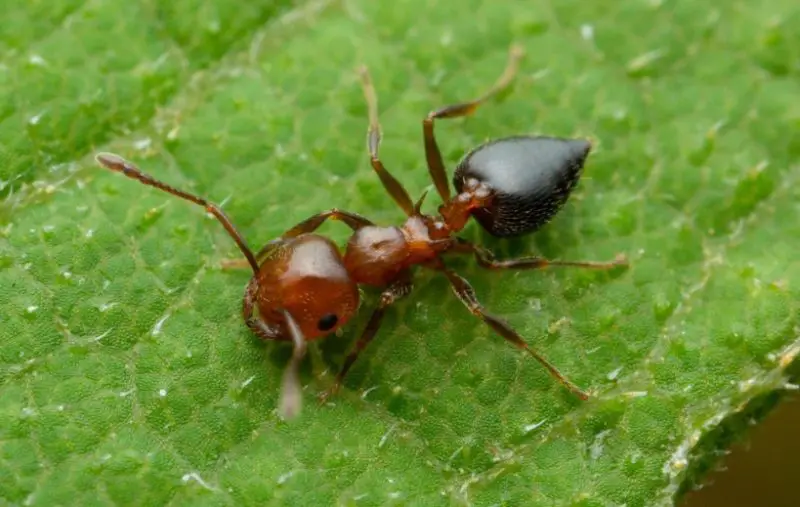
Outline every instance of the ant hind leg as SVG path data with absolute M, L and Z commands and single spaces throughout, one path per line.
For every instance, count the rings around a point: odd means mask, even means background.
M 434 267 L 446 275 L 454 292 L 459 299 L 469 310 L 472 314 L 481 319 L 498 334 L 515 346 L 525 351 L 547 369 L 550 375 L 579 398 L 585 400 L 589 398 L 588 394 L 572 382 L 541 354 L 526 343 L 518 332 L 514 329 L 504 320 L 487 312 L 478 299 L 472 286 L 462 277 L 442 264 Z
M 457 242 L 450 252 L 473 254 L 479 265 L 485 268 L 494 270 L 507 269 L 541 269 L 550 266 L 562 266 L 579 267 L 591 269 L 605 270 L 628 265 L 627 258 L 621 253 L 613 261 L 572 261 L 552 260 L 533 256 L 514 259 L 496 260 L 494 254 L 489 250 L 457 237 Z
M 441 153 L 436 140 L 434 130 L 434 120 L 438 119 L 462 117 L 471 115 L 479 106 L 509 86 L 517 72 L 519 63 L 524 53 L 521 46 L 512 45 L 509 52 L 508 62 L 502 74 L 490 89 L 477 99 L 470 101 L 442 107 L 429 113 L 423 121 L 423 132 L 426 160 L 431 178 L 444 203 L 450 200 L 450 191 L 449 184 Z

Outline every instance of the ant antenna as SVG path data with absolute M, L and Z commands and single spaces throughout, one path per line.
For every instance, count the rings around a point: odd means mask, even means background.
M 105 152 L 96 154 L 95 159 L 98 164 L 113 171 L 121 173 L 129 178 L 137 180 L 146 185 L 151 186 L 204 207 L 206 211 L 214 216 L 224 227 L 228 233 L 232 237 L 252 268 L 256 275 L 259 271 L 258 262 L 240 234 L 225 213 L 215 204 L 193 194 L 185 192 L 162 182 L 143 172 L 135 165 L 116 154 Z
M 302 399 L 301 386 L 299 376 L 299 366 L 306 353 L 307 347 L 307 343 L 297 323 L 288 311 L 283 310 L 283 313 L 289 333 L 294 343 L 294 347 L 292 355 L 283 375 L 279 405 L 279 413 L 284 420 L 292 419 L 299 414 L 302 404 Z

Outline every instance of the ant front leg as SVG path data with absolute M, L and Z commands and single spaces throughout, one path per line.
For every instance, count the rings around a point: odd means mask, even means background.
M 469 310 L 472 314 L 480 318 L 498 334 L 517 347 L 524 350 L 546 368 L 551 376 L 581 399 L 587 400 L 589 395 L 564 376 L 560 371 L 541 354 L 527 344 L 519 334 L 504 320 L 487 312 L 478 300 L 474 290 L 467 280 L 443 265 L 440 264 L 434 267 L 446 275 L 454 292 L 459 299 Z
M 319 395 L 320 403 L 324 403 L 339 390 L 344 379 L 349 370 L 357 359 L 362 350 L 372 341 L 380 326 L 386 309 L 400 299 L 406 296 L 411 292 L 412 288 L 410 273 L 406 271 L 402 274 L 402 278 L 388 287 L 382 292 L 378 306 L 373 312 L 370 318 L 356 343 L 351 351 L 346 358 L 341 369 L 335 378 L 333 386 Z
M 572 261 L 550 260 L 540 257 L 528 257 L 498 261 L 491 251 L 457 237 L 457 242 L 450 251 L 454 253 L 472 253 L 479 265 L 485 268 L 494 270 L 507 269 L 539 269 L 551 266 L 567 266 L 603 270 L 612 269 L 616 267 L 629 265 L 625 255 L 620 254 L 612 261 L 605 262 L 601 261 Z
M 255 297 L 257 292 L 258 284 L 256 277 L 252 277 L 246 288 L 243 299 L 242 312 L 242 316 L 245 323 L 256 335 L 265 340 L 286 340 L 279 329 L 266 323 L 260 315 L 253 315 L 256 311 Z
M 519 62 L 523 55 L 523 50 L 520 46 L 514 45 L 510 48 L 508 63 L 501 76 L 491 88 L 479 98 L 475 100 L 443 107 L 429 113 L 423 121 L 423 130 L 426 159 L 430 175 L 439 194 L 444 202 L 448 202 L 450 198 L 450 190 L 447 176 L 441 153 L 434 134 L 434 120 L 438 119 L 462 117 L 471 115 L 480 105 L 504 89 L 508 87 L 517 72 Z
M 256 260 L 260 263 L 268 252 L 287 239 L 295 237 L 305 233 L 309 233 L 313 232 L 317 229 L 328 219 L 334 220 L 342 222 L 355 231 L 365 226 L 375 225 L 371 221 L 359 214 L 334 208 L 329 210 L 316 214 L 302 221 L 286 231 L 279 237 L 266 243 L 255 255 Z M 230 259 L 228 260 L 223 260 L 221 264 L 223 269 L 234 269 L 245 268 L 250 266 L 245 260 L 239 259 Z

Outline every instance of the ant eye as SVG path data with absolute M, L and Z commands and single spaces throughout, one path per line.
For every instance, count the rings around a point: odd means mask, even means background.
M 327 331 L 331 329 L 336 325 L 338 321 L 338 317 L 334 314 L 327 314 L 322 317 L 318 322 L 318 329 L 322 331 Z

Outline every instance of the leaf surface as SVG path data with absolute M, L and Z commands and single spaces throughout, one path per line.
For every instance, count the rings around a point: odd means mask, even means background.
M 800 349 L 798 307 L 800 232 L 800 38 L 797 2 L 774 0 L 762 4 L 624 1 L 611 7 L 588 2 L 368 2 L 124 2 L 62 0 L 9 6 L 0 30 L 0 162 L 0 498 L 12 504 L 49 505 L 407 505 L 669 505 L 710 458 L 697 442 L 786 382 L 786 372 Z M 513 90 L 465 120 L 437 122 L 437 135 L 450 171 L 465 151 L 489 138 L 522 133 L 592 137 L 596 142 L 581 183 L 563 213 L 534 236 L 504 242 L 490 237 L 473 224 L 463 234 L 506 258 L 534 253 L 552 258 L 605 260 L 626 252 L 632 267 L 607 274 L 567 269 L 512 273 L 486 272 L 467 259 L 452 262 L 491 311 L 504 316 L 538 349 L 576 382 L 597 394 L 587 403 L 573 399 L 539 367 L 468 314 L 440 277 L 420 271 L 414 295 L 395 306 L 332 404 L 317 407 L 313 394 L 327 388 L 369 312 L 368 307 L 339 335 L 321 341 L 304 367 L 306 411 L 291 425 L 279 420 L 274 410 L 288 346 L 257 341 L 240 320 L 240 303 L 248 273 L 221 271 L 220 262 L 238 252 L 221 227 L 195 207 L 96 167 L 91 158 L 98 149 L 119 152 L 162 180 L 221 202 L 254 249 L 313 213 L 333 207 L 359 212 L 382 224 L 401 223 L 402 213 L 384 192 L 369 165 L 365 147 L 366 109 L 354 69 L 368 64 L 378 91 L 383 129 L 382 160 L 416 198 L 430 185 L 422 151 L 421 120 L 430 109 L 477 96 L 497 77 L 512 41 L 528 52 Z M 346 230 L 335 223 L 321 229 L 343 243 Z M 438 204 L 431 193 L 424 209 L 433 212 Z

